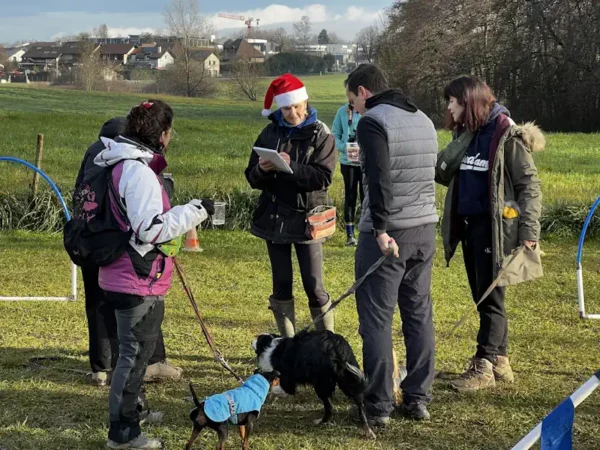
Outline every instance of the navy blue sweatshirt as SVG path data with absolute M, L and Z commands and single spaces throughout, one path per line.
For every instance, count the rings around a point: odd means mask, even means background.
M 496 119 L 501 113 L 510 116 L 509 111 L 502 105 L 495 103 L 492 108 L 487 122 L 475 134 L 461 163 L 460 170 L 459 187 L 458 214 L 465 216 L 483 215 L 489 213 L 489 174 L 490 166 L 493 162 L 489 161 L 491 143 L 496 130 Z

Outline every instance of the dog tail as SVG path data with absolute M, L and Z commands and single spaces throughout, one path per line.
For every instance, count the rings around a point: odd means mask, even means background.
M 198 398 L 193 386 L 192 382 L 190 382 L 189 386 L 192 396 L 194 403 L 196 406 L 196 407 L 200 408 L 201 407 L 201 403 Z
M 343 370 L 343 377 L 347 384 L 353 387 L 354 392 L 359 393 L 363 393 L 367 390 L 368 384 L 368 380 L 366 376 L 362 370 L 358 367 L 348 362 L 347 361 Z

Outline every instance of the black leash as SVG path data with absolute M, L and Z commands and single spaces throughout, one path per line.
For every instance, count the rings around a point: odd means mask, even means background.
M 175 267 L 183 286 L 183 288 L 186 293 L 201 327 L 204 336 L 213 354 L 214 359 L 226 370 L 241 384 L 243 384 L 243 380 L 230 366 L 224 358 L 219 349 L 217 348 L 213 338 L 204 320 L 201 315 L 193 294 L 187 284 L 181 267 L 177 258 L 173 258 Z
M 314 325 L 323 319 L 324 316 L 335 309 L 343 300 L 355 293 L 355 292 L 361 285 L 365 280 L 365 279 L 378 269 L 383 263 L 388 256 L 389 255 L 382 255 L 367 271 L 360 279 L 356 280 L 352 286 L 342 295 L 334 302 L 331 305 L 328 310 L 316 317 L 310 324 L 305 327 L 302 331 L 307 331 Z

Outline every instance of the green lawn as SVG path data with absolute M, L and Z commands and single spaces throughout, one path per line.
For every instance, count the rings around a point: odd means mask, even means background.
M 546 275 L 543 280 L 509 289 L 510 351 L 518 382 L 474 395 L 458 395 L 451 391 L 446 378 L 435 382 L 431 422 L 423 425 L 397 419 L 375 442 L 364 442 L 348 419 L 349 404 L 341 395 L 336 397 L 336 427 L 315 428 L 312 423 L 322 408 L 312 391 L 304 390 L 295 398 L 268 404 L 252 442 L 253 449 L 449 449 L 507 449 L 600 367 L 599 339 L 600 323 L 578 320 L 575 278 L 576 240 L 553 237 L 542 242 Z M 86 359 L 87 335 L 81 287 L 78 303 L 0 303 L 0 450 L 103 449 L 107 432 L 107 388 L 91 388 L 85 375 L 58 369 L 88 370 Z M 270 268 L 263 243 L 243 232 L 210 231 L 200 234 L 205 253 L 182 256 L 182 262 L 203 311 L 224 354 L 239 373 L 251 374 L 254 364 L 250 343 L 256 334 L 275 329 L 266 301 L 271 289 Z M 146 97 L 138 95 L 94 93 L 0 85 L 0 156 L 16 156 L 33 162 L 37 133 L 45 134 L 43 169 L 68 193 L 86 147 L 95 140 L 101 124 L 111 116 L 122 115 Z M 178 200 L 201 196 L 225 197 L 235 190 L 248 191 L 243 173 L 253 141 L 267 122 L 261 117 L 262 103 L 228 99 L 190 99 L 166 97 L 175 110 L 177 136 L 169 150 L 170 172 L 174 173 Z M 168 297 L 164 331 L 171 360 L 185 369 L 185 381 L 149 386 L 151 404 L 168 414 L 164 425 L 149 431 L 165 438 L 168 450 L 182 448 L 190 433 L 187 383 L 193 379 L 200 396 L 235 387 L 235 382 L 214 363 L 177 280 Z M 579 215 L 575 227 L 565 222 L 571 236 L 578 234 L 583 206 L 573 212 L 572 204 L 589 205 L 600 193 L 600 134 L 549 134 L 547 151 L 535 156 L 543 183 L 545 208 L 554 207 L 554 214 Z M 69 294 L 70 268 L 58 234 L 0 233 L 0 295 L 59 296 Z M 433 293 L 438 341 L 437 368 L 450 375 L 460 374 L 473 351 L 477 322 L 475 312 L 454 338 L 443 337 L 465 310 L 473 310 L 459 254 L 450 268 L 445 268 L 440 247 L 434 268 Z M 341 232 L 325 248 L 325 283 L 333 297 L 340 295 L 353 281 L 353 250 L 344 247 Z M 330 125 L 338 107 L 344 103 L 343 76 L 303 77 L 320 118 Z M 600 394 L 596 393 L 576 410 L 575 449 L 600 449 L 598 414 Z M 589 311 L 600 312 L 600 241 L 586 243 L 584 266 Z M 32 173 L 14 165 L 0 164 L 0 198 L 27 191 Z M 352 297 L 336 311 L 337 330 L 348 338 L 360 359 L 361 349 Z M 299 282 L 296 286 L 299 324 L 308 323 L 309 314 Z M 342 178 L 337 171 L 331 193 L 338 202 L 342 199 Z M 28 363 L 33 357 L 57 357 L 45 369 Z M 211 448 L 216 441 L 214 433 L 206 432 L 196 448 Z M 449 133 L 439 132 L 440 148 L 450 140 Z M 239 447 L 234 432 L 229 446 Z M 403 349 L 397 332 L 398 350 Z
M 84 93 L 76 91 L 22 87 L 8 87 L 4 85 L 0 87 L 0 156 L 15 156 L 34 162 L 37 133 L 43 133 L 45 137 L 43 168 L 62 190 L 69 191 L 85 150 L 96 138 L 100 127 L 105 120 L 116 115 L 122 115 L 146 97 L 133 94 Z M 248 189 L 243 173 L 254 141 L 267 122 L 261 115 L 262 103 L 222 98 L 210 99 L 189 99 L 173 97 L 163 97 L 175 108 L 177 136 L 169 150 L 170 171 L 174 174 L 177 186 L 177 198 L 182 200 L 201 195 L 223 197 L 235 188 Z M 596 134 L 549 134 L 547 151 L 535 156 L 543 183 L 545 205 L 550 206 L 559 202 L 580 202 L 591 203 L 600 193 L 600 136 Z M 331 126 L 336 111 L 345 101 L 342 75 L 304 77 L 312 103 L 318 110 L 320 119 Z M 25 191 L 32 175 L 25 170 L 11 165 L 0 165 L 0 193 Z M 340 174 L 336 173 L 334 184 L 331 190 L 332 197 L 338 201 L 342 198 L 343 185 Z M 440 148 L 451 139 L 448 132 L 440 132 Z M 437 201 L 440 205 L 443 193 L 440 188 Z
M 295 397 L 267 405 L 251 444 L 254 449 L 316 450 L 325 449 L 508 449 L 600 366 L 598 343 L 600 323 L 579 321 L 577 311 L 574 262 L 576 241 L 544 241 L 546 275 L 543 280 L 509 289 L 507 302 L 510 320 L 510 352 L 517 378 L 516 384 L 473 395 L 458 395 L 449 388 L 447 379 L 435 382 L 431 422 L 422 425 L 398 419 L 373 442 L 363 441 L 348 416 L 350 405 L 342 395 L 336 395 L 336 427 L 315 428 L 311 421 L 319 417 L 321 405 L 310 388 Z M 57 370 L 61 368 L 88 370 L 86 359 L 87 338 L 83 303 L 0 303 L 0 448 L 10 450 L 102 449 L 106 436 L 108 388 L 91 388 L 85 375 Z M 251 374 L 254 364 L 250 342 L 256 334 L 275 329 L 267 304 L 271 283 L 264 243 L 241 232 L 205 232 L 200 237 L 204 253 L 182 256 L 182 263 L 203 312 L 223 353 L 239 373 Z M 185 369 L 185 379 L 177 383 L 150 385 L 148 394 L 153 406 L 168 413 L 164 425 L 148 431 L 166 439 L 166 449 L 182 449 L 191 431 L 188 415 L 190 405 L 185 402 L 188 380 L 193 380 L 201 397 L 235 387 L 235 381 L 213 362 L 183 291 L 176 280 L 168 296 L 164 328 L 169 358 Z M 66 295 L 69 291 L 69 266 L 58 236 L 22 233 L 0 234 L 0 295 Z M 460 256 L 447 270 L 439 250 L 434 269 L 433 294 L 438 341 L 437 368 L 452 375 L 461 372 L 473 351 L 477 320 L 474 312 L 453 339 L 443 337 L 463 312 L 472 309 Z M 325 248 L 325 277 L 327 290 L 335 297 L 341 294 L 353 281 L 353 250 L 344 247 L 340 235 Z M 577 409 L 575 428 L 575 449 L 600 449 L 598 421 L 600 394 L 596 393 Z M 587 243 L 584 264 L 589 312 L 600 312 L 600 294 L 594 287 L 600 284 L 600 242 Z M 347 337 L 360 358 L 361 347 L 352 296 L 336 311 L 337 331 Z M 300 325 L 308 323 L 308 309 L 299 283 L 295 284 Z M 41 369 L 28 364 L 31 357 L 60 357 L 46 364 L 58 368 Z M 215 434 L 207 431 L 196 448 L 213 448 Z M 233 432 L 229 444 L 238 447 L 237 434 Z M 397 332 L 399 355 L 404 352 Z

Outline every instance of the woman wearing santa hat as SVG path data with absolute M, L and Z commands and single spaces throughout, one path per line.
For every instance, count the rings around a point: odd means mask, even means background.
M 309 301 L 311 316 L 316 317 L 327 310 L 331 303 L 322 281 L 323 261 L 322 239 L 313 240 L 306 233 L 308 212 L 317 207 L 328 203 L 328 188 L 331 184 L 337 161 L 335 141 L 327 126 L 317 119 L 317 111 L 308 105 L 308 94 L 302 82 L 291 74 L 284 74 L 272 82 L 266 93 L 263 115 L 268 117 L 271 123 L 264 128 L 254 146 L 276 150 L 291 168 L 293 173 L 279 171 L 274 164 L 252 151 L 245 175 L 251 187 L 262 191 L 253 215 L 252 234 L 265 240 L 271 264 L 273 281 L 273 292 L 269 300 L 280 334 L 291 338 L 295 333 L 295 313 L 293 292 L 292 245 L 296 250 L 303 286 Z M 332 313 L 328 313 L 317 325 L 317 329 L 327 329 L 333 331 L 334 322 Z M 278 108 L 275 112 L 269 111 L 274 100 Z

